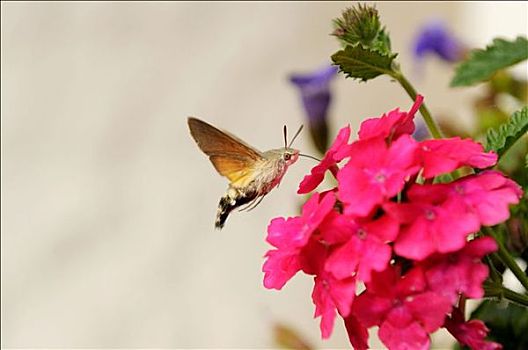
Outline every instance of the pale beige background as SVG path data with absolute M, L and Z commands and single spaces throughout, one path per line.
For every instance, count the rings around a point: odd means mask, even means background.
M 296 185 L 314 163 L 302 159 L 289 171 L 279 189 L 270 194 L 258 208 L 249 214 L 234 213 L 222 233 L 212 230 L 217 203 L 226 186 L 190 138 L 185 118 L 192 114 L 229 130 L 263 150 L 282 145 L 281 126 L 286 123 L 294 130 L 304 120 L 296 93 L 286 79 L 288 72 L 310 70 L 325 63 L 338 46 L 330 33 L 330 21 L 349 3 L 63 3 L 2 2 L 2 316 L 2 347 L 157 347 L 200 348 L 272 347 L 271 325 L 277 320 L 292 325 L 317 347 L 348 347 L 340 321 L 331 340 L 321 343 L 310 297 L 312 282 L 307 276 L 297 276 L 279 293 L 263 289 L 261 267 L 268 246 L 264 241 L 267 223 L 274 216 L 296 214 Z M 389 29 L 401 63 L 436 114 L 467 118 L 469 97 L 476 89 L 461 93 L 447 89 L 451 70 L 438 60 L 428 61 L 419 77 L 412 65 L 410 45 L 417 26 L 434 17 L 447 19 L 453 31 L 478 46 L 499 34 L 511 38 L 526 31 L 526 3 L 377 3 L 382 19 Z M 355 131 L 362 118 L 374 116 L 398 106 L 406 108 L 412 104 L 400 88 L 384 77 L 362 85 L 339 77 L 334 83 L 336 95 L 330 116 L 335 129 L 350 121 Z M 305 133 L 296 146 L 311 154 L 313 150 Z M 439 348 L 450 343 L 441 339 Z

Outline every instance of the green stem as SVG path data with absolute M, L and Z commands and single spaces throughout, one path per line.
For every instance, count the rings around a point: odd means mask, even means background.
M 497 242 L 499 247 L 497 254 L 506 266 L 509 268 L 526 290 L 528 290 L 528 278 L 513 258 L 505 248 L 501 242 Z
M 501 277 L 498 272 L 490 256 L 489 255 L 484 258 L 486 259 L 490 272 L 490 277 L 492 280 L 493 281 L 497 283 L 502 283 L 501 281 Z
M 484 286 L 485 293 L 485 297 L 498 297 L 499 299 L 503 298 L 511 301 L 526 307 L 528 307 L 528 296 L 523 294 L 518 293 L 514 291 L 500 285 L 485 283 Z
M 515 261 L 513 257 L 509 254 L 508 250 L 504 247 L 503 243 L 495 236 L 493 231 L 487 227 L 483 227 L 486 234 L 493 237 L 497 243 L 498 247 L 497 255 L 500 259 L 512 272 L 527 291 L 528 291 L 528 277 Z
M 515 302 L 528 307 L 528 296 L 516 292 L 507 288 L 503 287 L 502 294 L 504 298 Z
M 439 129 L 435 123 L 425 103 L 423 103 L 419 109 L 430 132 L 434 139 L 438 139 L 443 137 Z M 393 71 L 390 75 L 400 83 L 400 84 L 409 95 L 413 101 L 416 99 L 417 93 L 415 89 L 412 85 L 398 69 L 397 71 Z

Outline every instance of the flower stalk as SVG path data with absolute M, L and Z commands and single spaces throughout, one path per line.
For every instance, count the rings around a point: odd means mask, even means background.
M 523 286 L 527 292 L 528 290 L 528 277 L 522 270 L 508 251 L 504 246 L 500 239 L 496 236 L 493 230 L 488 227 L 483 227 L 483 231 L 489 236 L 493 237 L 496 241 L 498 245 L 498 249 L 497 253 L 495 253 L 498 258 L 508 267 Z
M 503 298 L 521 305 L 527 307 L 528 307 L 528 296 L 523 294 L 518 293 L 514 291 L 499 284 L 492 282 L 484 282 L 483 286 L 485 293 L 485 297 L 491 297 L 495 298 L 504 299 Z
M 422 103 L 419 109 L 430 132 L 434 139 L 439 139 L 443 137 L 431 114 L 425 103 Z M 400 70 L 394 69 L 389 75 L 396 80 L 404 89 L 413 101 L 416 99 L 417 93 L 415 89 L 412 85 L 403 74 Z

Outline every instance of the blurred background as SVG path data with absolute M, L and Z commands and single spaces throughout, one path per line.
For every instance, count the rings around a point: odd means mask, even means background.
M 216 173 L 189 135 L 186 118 L 193 115 L 234 133 L 261 150 L 281 147 L 284 123 L 292 130 L 306 122 L 297 89 L 287 79 L 291 73 L 311 71 L 330 62 L 329 56 L 340 48 L 332 33 L 332 22 L 350 2 L 221 3 L 191 2 L 1 2 L 2 233 L 2 347 L 95 347 L 252 348 L 275 347 L 273 327 L 278 323 L 290 326 L 316 348 L 343 348 L 350 347 L 341 323 L 337 322 L 332 339 L 322 342 L 310 295 L 314 281 L 303 275 L 296 276 L 281 292 L 266 290 L 262 284 L 266 228 L 271 217 L 296 215 L 300 199 L 296 194 L 298 183 L 315 163 L 302 159 L 289 170 L 279 188 L 270 193 L 259 207 L 249 213 L 233 213 L 221 233 L 213 229 L 217 204 L 228 183 Z M 444 20 L 450 30 L 470 47 L 482 47 L 498 35 L 510 39 L 527 32 L 527 2 L 381 2 L 375 4 L 392 37 L 392 46 L 401 64 L 435 115 L 471 127 L 471 100 L 480 89 L 448 90 L 453 68 L 435 58 L 419 63 L 413 58 L 412 43 L 420 26 L 434 19 Z M 362 118 L 377 116 L 398 106 L 406 111 L 412 103 L 400 87 L 383 76 L 363 85 L 338 75 L 331 84 L 334 96 L 329 112 L 330 138 L 334 137 L 337 129 L 349 122 L 355 132 Z M 317 154 L 305 131 L 295 145 L 305 153 Z M 450 347 L 451 337 L 436 336 L 435 347 Z

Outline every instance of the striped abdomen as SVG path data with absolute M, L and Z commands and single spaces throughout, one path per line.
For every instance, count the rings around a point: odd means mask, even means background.
M 236 209 L 236 208 L 249 203 L 256 199 L 259 193 L 253 191 L 246 193 L 236 189 L 232 187 L 230 187 L 227 192 L 220 200 L 217 211 L 217 215 L 215 223 L 215 228 L 222 229 L 227 218 L 232 210 Z

